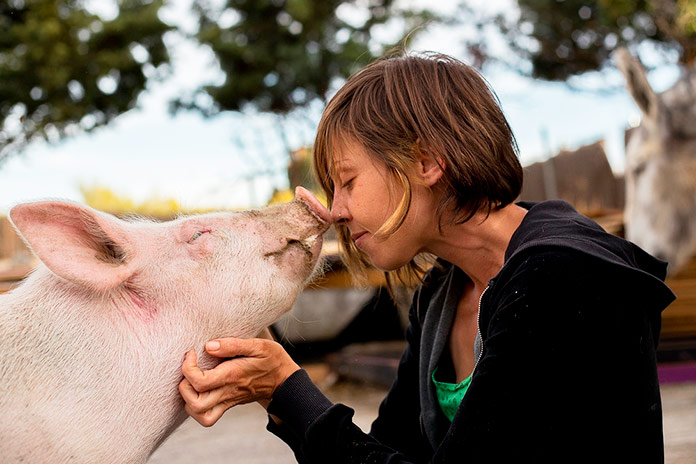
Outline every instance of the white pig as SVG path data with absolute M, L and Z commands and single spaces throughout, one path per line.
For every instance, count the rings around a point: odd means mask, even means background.
M 205 368 L 210 368 L 216 362 L 201 351 L 206 340 L 223 336 L 252 337 L 288 310 L 315 270 L 324 233 L 330 222 L 329 212 L 307 191 L 299 187 L 294 202 L 242 213 L 215 213 L 186 217 L 164 223 L 125 221 L 77 204 L 51 201 L 21 204 L 11 209 L 10 220 L 42 263 L 21 285 L 0 297 L 0 463 L 142 463 L 186 417 L 177 387 L 182 377 L 180 369 L 185 352 L 195 347 Z

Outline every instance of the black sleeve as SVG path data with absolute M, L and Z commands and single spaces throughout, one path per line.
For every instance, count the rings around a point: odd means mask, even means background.
M 283 439 L 293 450 L 297 459 L 300 464 L 352 463 L 380 463 L 401 464 L 412 463 L 406 457 L 361 431 L 352 421 L 354 410 L 344 405 L 331 403 L 311 381 L 305 372 L 301 370 L 295 373 L 275 392 L 267 411 L 282 420 L 280 426 L 269 420 L 268 430 Z
M 304 434 L 308 426 L 327 410 L 333 407 L 332 403 L 313 383 L 305 370 L 301 369 L 291 375 L 276 391 L 266 411 L 283 421 L 279 424 L 269 417 L 267 429 L 286 443 L 293 451 L 299 464 L 307 464 L 314 462 L 305 456 L 303 449 Z
M 277 389 L 267 411 L 283 421 L 280 426 L 269 420 L 268 430 L 280 437 L 292 448 L 299 463 L 304 464 L 317 463 L 402 463 L 427 462 L 432 452 L 421 432 L 418 384 L 418 353 L 420 321 L 413 307 L 409 315 L 410 323 L 406 332 L 407 348 L 402 356 L 397 376 L 388 394 L 380 406 L 378 417 L 372 425 L 370 434 L 365 434 L 352 422 L 353 410 L 341 404 L 333 405 L 311 381 L 304 371 L 298 371 Z

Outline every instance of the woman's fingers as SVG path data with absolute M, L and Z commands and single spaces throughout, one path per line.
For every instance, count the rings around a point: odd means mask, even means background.
M 193 411 L 200 414 L 210 409 L 222 400 L 225 392 L 220 388 L 204 392 L 198 392 L 191 383 L 187 379 L 183 379 L 179 385 L 179 392 L 189 408 Z
M 185 354 L 184 361 L 182 364 L 182 373 L 186 376 L 194 376 L 203 377 L 203 373 L 197 364 L 197 355 L 194 350 L 190 350 Z
M 273 388 L 272 378 L 265 376 L 266 362 L 258 358 L 242 357 L 233 358 L 223 362 L 211 370 L 201 370 L 197 365 L 195 352 L 191 351 L 186 355 L 182 368 L 184 379 L 180 382 L 179 389 L 181 395 L 185 401 L 194 411 L 203 412 L 224 401 L 232 401 L 236 404 L 254 401 L 261 397 L 269 395 Z
M 208 427 L 212 426 L 218 421 L 225 411 L 235 405 L 236 403 L 227 401 L 216 404 L 213 408 L 200 412 L 191 407 L 188 403 L 184 406 L 187 413 L 203 426 Z
M 229 362 L 224 362 L 212 369 L 208 370 L 201 370 L 197 364 L 197 354 L 192 350 L 186 354 L 182 368 L 182 373 L 185 377 L 199 393 L 206 392 L 223 386 L 230 382 L 235 376 L 234 369 L 234 364 Z
M 222 338 L 208 341 L 205 346 L 206 351 L 212 356 L 230 358 L 240 356 L 255 357 L 263 354 L 264 344 L 270 342 L 266 340 L 255 338 L 250 339 L 228 338 Z
M 212 356 L 237 359 L 244 363 L 246 367 L 239 367 L 241 373 L 250 375 L 256 371 L 255 375 L 270 376 L 275 384 L 272 390 L 286 379 L 293 372 L 299 368 L 285 351 L 280 344 L 272 340 L 257 338 L 249 339 L 227 338 L 219 338 L 206 343 L 206 351 Z M 213 376 L 210 380 L 211 383 L 217 381 L 229 381 L 238 378 L 231 372 L 220 372 L 218 377 Z M 217 370 L 220 366 L 212 370 Z
M 179 383 L 179 391 L 186 404 L 186 411 L 205 427 L 214 424 L 226 410 L 235 405 L 261 400 L 267 404 L 277 387 L 294 372 L 300 368 L 278 343 L 270 340 L 253 339 L 220 338 L 206 345 L 206 352 L 221 358 L 229 358 L 211 370 L 201 370 L 197 363 L 197 357 L 194 351 L 188 352 L 182 365 L 183 380 Z
M 219 376 L 219 372 L 214 372 L 214 369 L 205 371 L 201 370 L 197 364 L 197 354 L 192 350 L 187 352 L 182 365 L 182 373 L 184 376 L 198 392 L 204 392 L 220 386 L 216 380 Z
M 226 410 L 238 404 L 247 402 L 248 392 L 239 390 L 232 386 L 227 386 L 201 393 L 196 390 L 187 379 L 183 379 L 179 385 L 179 391 L 185 402 L 185 410 L 198 422 L 202 425 L 208 427 L 214 424 L 222 415 Z

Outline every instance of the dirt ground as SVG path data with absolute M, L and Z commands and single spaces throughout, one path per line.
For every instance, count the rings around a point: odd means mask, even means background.
M 149 464 L 189 464 L 199 462 L 210 464 L 234 463 L 253 464 L 288 464 L 296 462 L 291 451 L 277 438 L 265 430 L 267 420 L 265 412 L 258 404 L 239 406 L 229 411 L 212 428 L 204 428 L 189 418 L 152 456 Z M 691 464 L 696 462 L 696 382 L 691 383 L 669 384 L 661 386 L 663 402 L 666 464 Z M 326 395 L 335 402 L 345 403 L 356 410 L 355 421 L 363 430 L 368 430 L 371 422 L 376 417 L 378 405 L 387 391 L 381 389 L 346 383 L 338 383 L 324 389 Z

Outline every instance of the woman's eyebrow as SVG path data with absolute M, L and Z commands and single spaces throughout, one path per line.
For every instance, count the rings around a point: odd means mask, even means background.
M 355 165 L 349 162 L 340 162 L 335 165 L 337 166 L 336 167 L 335 172 L 339 175 L 353 172 L 355 169 Z
M 354 166 L 348 166 L 338 172 L 338 178 L 343 184 L 343 182 L 347 182 L 350 178 L 354 176 L 357 171 Z

